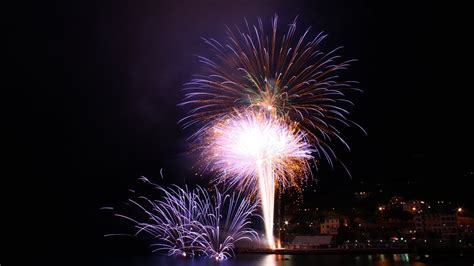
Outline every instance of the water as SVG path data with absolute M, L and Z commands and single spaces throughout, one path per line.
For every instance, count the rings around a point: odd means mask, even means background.
M 406 254 L 383 254 L 361 255 L 285 255 L 263 254 L 240 254 L 236 257 L 225 261 L 219 262 L 208 259 L 198 258 L 193 259 L 189 258 L 160 256 L 139 257 L 129 258 L 112 258 L 104 259 L 103 265 L 126 266 L 170 266 L 174 265 L 179 266 L 205 266 L 209 265 L 216 266 L 249 266 L 253 265 L 260 266 L 289 266 L 304 265 L 327 266 L 341 266 L 345 265 L 364 266 L 457 266 L 474 266 L 474 256 L 462 256 L 458 255 L 442 256 Z

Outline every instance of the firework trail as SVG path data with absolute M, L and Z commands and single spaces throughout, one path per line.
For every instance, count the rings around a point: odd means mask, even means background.
M 155 239 L 156 243 L 151 244 L 155 251 L 166 251 L 168 255 L 191 256 L 204 256 L 218 260 L 222 260 L 232 257 L 236 241 L 247 239 L 252 240 L 258 237 L 256 232 L 250 228 L 250 219 L 258 206 L 256 202 L 249 199 L 244 192 L 240 191 L 230 194 L 223 194 L 215 187 L 214 194 L 210 194 L 204 189 L 200 187 L 190 190 L 174 186 L 170 188 L 164 188 L 149 182 L 145 177 L 141 179 L 165 194 L 160 200 L 151 200 L 145 197 L 140 197 L 136 200 L 128 200 L 132 205 L 138 208 L 147 218 L 146 220 L 138 220 L 122 214 L 114 214 L 132 222 L 137 230 L 135 234 L 147 233 Z

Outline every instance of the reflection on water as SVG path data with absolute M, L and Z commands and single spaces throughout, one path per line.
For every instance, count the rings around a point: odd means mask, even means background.
M 467 265 L 472 266 L 472 257 L 453 257 L 437 260 L 426 261 L 425 255 L 399 254 L 346 255 L 286 255 L 264 254 L 240 254 L 235 258 L 220 262 L 208 259 L 200 258 L 196 258 L 192 259 L 188 258 L 160 256 L 140 257 L 125 259 L 108 259 L 104 261 L 104 265 L 114 265 L 119 266 L 123 265 L 138 266 L 155 266 L 159 265 L 170 266 L 174 265 L 179 266 L 205 266 L 209 265 L 216 266 L 248 266 L 252 265 L 261 266 L 294 266 L 298 265 L 337 266 L 349 265 L 364 266 L 437 266 L 460 265 Z

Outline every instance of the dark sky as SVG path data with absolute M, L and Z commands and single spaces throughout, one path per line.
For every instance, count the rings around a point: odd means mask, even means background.
M 4 81 L 6 93 L 3 113 L 16 141 L 8 149 L 14 170 L 6 179 L 16 184 L 1 186 L 16 193 L 15 198 L 5 197 L 5 209 L 12 210 L 13 223 L 25 224 L 25 235 L 17 233 L 16 241 L 26 241 L 38 246 L 40 251 L 55 250 L 74 252 L 81 249 L 86 255 L 112 249 L 105 245 L 101 237 L 108 222 L 96 211 L 99 207 L 117 203 L 126 199 L 126 190 L 134 184 L 140 175 L 158 179 L 161 168 L 168 182 L 181 183 L 192 180 L 192 161 L 186 156 L 188 132 L 176 124 L 186 111 L 175 106 L 182 97 L 182 85 L 199 69 L 194 55 L 208 53 L 199 37 L 224 38 L 224 25 L 242 24 L 244 16 L 253 22 L 257 16 L 267 22 L 276 11 L 282 28 L 298 14 L 299 30 L 311 25 L 314 33 L 325 31 L 330 35 L 323 45 L 327 50 L 343 44 L 345 57 L 359 59 L 347 73 L 347 77 L 360 81 L 364 94 L 356 95 L 352 118 L 363 126 L 369 133 L 367 137 L 354 129 L 344 133 L 352 148 L 352 152 L 336 149 L 352 173 L 352 180 L 338 167 L 333 171 L 324 167 L 320 173 L 315 173 L 319 181 L 314 199 L 331 193 L 337 201 L 342 191 L 357 189 L 361 181 L 366 183 L 401 184 L 410 181 L 423 188 L 415 193 L 419 197 L 438 197 L 463 202 L 470 200 L 469 187 L 474 169 L 471 91 L 472 86 L 467 67 L 469 46 L 466 42 L 468 19 L 458 6 L 433 6 L 433 1 L 297 1 L 139 1 L 69 1 L 9 7 L 7 42 L 8 75 Z M 26 199 L 30 202 L 27 206 L 20 199 Z

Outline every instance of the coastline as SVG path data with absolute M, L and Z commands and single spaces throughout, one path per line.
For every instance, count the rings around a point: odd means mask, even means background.
M 444 254 L 449 255 L 458 255 L 460 254 L 470 256 L 474 255 L 474 248 L 470 247 L 466 248 L 369 248 L 347 249 L 336 248 L 314 249 L 243 249 L 238 249 L 234 252 L 239 253 L 246 253 L 269 254 L 285 255 L 304 254 L 324 255 L 335 254 L 346 254 L 350 255 L 365 254 L 400 254 L 404 253 L 413 254 L 433 254 L 440 255 Z

